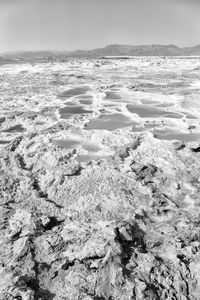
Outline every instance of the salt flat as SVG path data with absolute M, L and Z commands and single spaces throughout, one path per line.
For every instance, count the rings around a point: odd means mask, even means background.
M 69 60 L 65 63 L 52 63 L 5 65 L 0 67 L 0 176 L 1 224 L 0 275 L 3 279 L 0 284 L 1 299 L 72 299 L 96 300 L 101 299 L 199 299 L 200 290 L 199 221 L 200 214 L 199 203 L 200 189 L 199 185 L 200 157 L 200 58 L 137 57 L 130 59 Z
M 0 100 L 1 110 L 0 114 L 1 122 L 1 140 L 9 141 L 17 136 L 17 130 L 8 130 L 14 126 L 22 126 L 27 133 L 40 131 L 48 128 L 62 120 L 69 119 L 70 124 L 75 124 L 79 119 L 79 126 L 84 127 L 89 120 L 91 129 L 96 122 L 96 118 L 104 117 L 108 120 L 110 115 L 112 123 L 112 115 L 119 113 L 122 119 L 130 119 L 127 123 L 119 122 L 119 128 L 131 124 L 135 125 L 135 131 L 149 130 L 149 124 L 152 124 L 151 132 L 157 129 L 164 133 L 171 130 L 186 134 L 199 132 L 199 94 L 200 78 L 199 74 L 200 58 L 186 59 L 181 58 L 175 59 L 165 58 L 136 58 L 127 60 L 72 61 L 65 63 L 27 65 L 10 65 L 2 66 L 0 70 L 1 88 L 1 96 Z M 110 130 L 109 125 L 104 124 L 105 129 Z

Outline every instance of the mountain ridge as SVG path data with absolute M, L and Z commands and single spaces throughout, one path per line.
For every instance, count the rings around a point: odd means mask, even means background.
M 181 48 L 171 44 L 167 45 L 154 44 L 150 45 L 138 45 L 134 46 L 130 45 L 112 44 L 106 46 L 102 48 L 98 48 L 91 50 L 79 50 L 73 51 L 68 53 L 68 55 L 77 56 L 84 56 L 88 57 L 92 56 L 96 57 L 107 56 L 167 56 L 167 55 L 171 56 L 200 55 L 200 45 L 198 45 L 190 47 L 185 47 Z
M 142 45 L 138 45 L 132 46 L 134 45 L 118 44 L 111 44 L 101 48 L 97 48 L 90 50 L 81 50 L 81 49 L 73 51 L 54 51 L 50 50 L 32 51 L 22 51 L 8 52 L 0 55 L 1 60 L 11 59 L 28 60 L 43 59 L 45 58 L 50 60 L 55 58 L 60 59 L 64 59 L 73 57 L 76 58 L 99 58 L 109 56 L 200 56 L 200 45 L 193 46 L 189 47 L 185 47 L 181 48 L 177 46 L 172 44 L 166 45 L 156 44 Z

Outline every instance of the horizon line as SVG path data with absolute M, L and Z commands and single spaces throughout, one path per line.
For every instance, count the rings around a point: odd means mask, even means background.
M 70 50 L 62 49 L 64 50 L 52 49 L 46 49 L 29 50 L 25 50 L 21 49 L 15 50 L 0 51 L 0 54 L 3 55 L 15 53 L 38 52 L 55 52 L 62 53 L 67 52 L 65 53 L 80 51 L 91 51 L 105 48 L 109 46 L 128 46 L 135 47 L 154 46 L 173 46 L 179 49 L 190 48 L 200 46 L 200 44 L 197 44 L 189 46 L 185 46 L 181 47 L 176 45 L 177 44 L 169 44 L 171 43 L 165 44 L 154 43 L 152 44 L 126 44 L 112 43 L 104 46 L 87 49 L 83 49 L 79 48 L 78 49 Z

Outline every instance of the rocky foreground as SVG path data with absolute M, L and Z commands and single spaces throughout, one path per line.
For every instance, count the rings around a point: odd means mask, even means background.
M 200 199 L 199 177 L 200 173 L 200 143 L 196 142 L 189 144 L 156 140 L 150 133 L 129 136 L 130 142 L 119 148 L 110 159 L 88 163 L 83 167 L 70 160 L 70 153 L 65 149 L 57 149 L 46 142 L 40 144 L 35 152 L 29 150 L 34 142 L 35 136 L 21 137 L 15 140 L 2 151 L 0 156 L 1 174 L 1 241 L 0 254 L 1 260 L 0 275 L 1 279 L 0 284 L 1 299 L 83 299 L 87 300 L 98 299 L 199 299 L 200 291 L 200 237 L 199 233 Z
M 129 63 L 115 62 L 91 62 L 81 69 L 80 62 L 69 67 L 64 65 L 54 66 L 49 65 L 35 66 L 8 67 L 0 69 L 1 105 L 0 132 L 0 283 L 0 299 L 5 300 L 82 300 L 200 300 L 200 141 L 198 137 L 200 127 L 199 120 L 200 108 L 199 104 L 200 68 L 195 61 L 186 61 L 146 60 L 137 62 L 131 67 Z M 101 117 L 113 116 L 115 126 L 120 124 L 122 128 L 102 130 L 87 130 L 87 124 Z M 160 100 L 167 111 L 153 109 L 155 100 Z M 127 113 L 126 100 L 128 104 L 141 101 Z M 78 94 L 88 89 L 88 81 L 90 85 L 90 92 L 80 99 Z M 155 138 L 159 131 L 164 132 L 161 139 Z M 111 93 L 112 104 L 105 102 Z M 88 105 L 88 111 L 76 102 Z M 132 115 L 129 121 L 121 114 Z M 76 105 L 79 111 L 78 115 L 72 108 Z M 187 138 L 187 142 L 180 141 L 183 136 Z M 116 87 L 120 87 L 117 95 L 111 91 L 117 92 Z M 157 132 L 151 129 L 158 127 Z M 165 140 L 166 135 L 171 140 Z

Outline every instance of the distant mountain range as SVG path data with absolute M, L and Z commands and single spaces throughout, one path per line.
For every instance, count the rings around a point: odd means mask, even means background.
M 71 57 L 80 58 L 99 58 L 109 56 L 170 56 L 200 56 L 200 45 L 195 46 L 191 47 L 187 47 L 181 48 L 174 45 L 141 45 L 137 46 L 125 45 L 112 44 L 105 47 L 92 50 L 61 51 L 63 52 L 57 51 L 26 51 L 6 53 L 0 57 L 0 61 L 14 61 L 12 60 L 19 61 L 27 61 L 59 59 L 66 59 Z
M 192 47 L 179 48 L 179 47 L 172 45 L 141 45 L 137 46 L 112 44 L 107 46 L 103 48 L 96 49 L 87 51 L 83 50 L 79 50 L 67 53 L 69 54 L 67 55 L 76 56 L 91 57 L 114 56 L 189 56 L 200 55 L 200 45 Z

